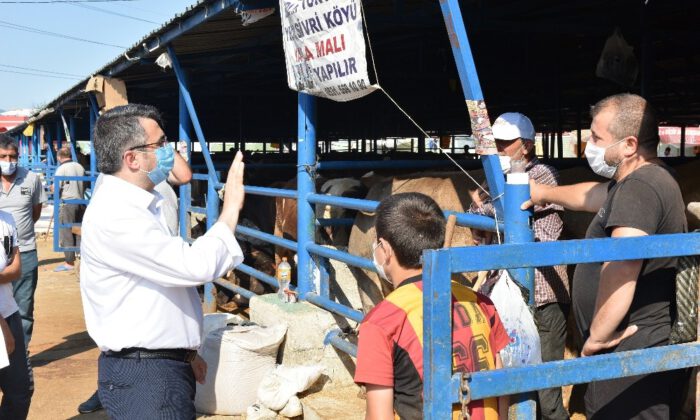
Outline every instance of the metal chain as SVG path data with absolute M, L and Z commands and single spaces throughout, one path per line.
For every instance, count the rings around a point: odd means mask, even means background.
M 471 401 L 471 394 L 468 379 L 469 381 L 470 375 L 468 372 L 462 372 L 460 375 L 460 385 L 459 402 L 461 406 L 461 415 L 464 420 L 470 420 L 470 415 L 469 411 L 468 406 Z

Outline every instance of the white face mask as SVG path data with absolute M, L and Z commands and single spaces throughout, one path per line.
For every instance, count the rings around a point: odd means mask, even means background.
M 501 168 L 503 173 L 505 174 L 509 172 L 511 168 L 511 158 L 510 156 L 502 155 L 498 155 L 499 159 Z
M 380 245 L 379 241 L 377 243 L 373 245 L 373 249 L 372 253 L 373 259 L 373 263 L 380 278 L 386 281 L 390 281 L 389 280 L 382 265 L 379 264 L 376 258 L 376 250 Z
M 610 165 L 605 162 L 605 153 L 607 149 L 621 143 L 624 139 L 616 142 L 606 147 L 601 147 L 596 145 L 589 141 L 586 146 L 585 153 L 590 168 L 598 175 L 611 179 L 617 171 L 619 164 Z

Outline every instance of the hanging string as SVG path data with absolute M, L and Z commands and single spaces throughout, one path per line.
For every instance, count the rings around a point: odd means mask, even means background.
M 426 138 L 432 138 L 415 120 L 406 110 L 400 106 L 397 102 L 381 85 L 379 79 L 378 72 L 373 52 L 372 44 L 365 14 L 363 2 L 360 0 L 360 7 L 363 24 L 367 38 L 368 47 L 370 55 L 371 63 L 374 72 L 376 84 L 379 90 L 382 91 L 398 110 L 402 112 L 408 119 Z M 492 195 L 454 159 L 446 150 L 439 146 L 439 142 L 436 144 L 439 151 L 445 156 L 463 173 L 484 193 L 489 197 Z M 495 224 L 498 244 L 501 244 L 501 240 L 499 228 L 499 220 L 496 213 L 494 214 Z M 503 194 L 491 198 L 493 202 L 501 198 Z

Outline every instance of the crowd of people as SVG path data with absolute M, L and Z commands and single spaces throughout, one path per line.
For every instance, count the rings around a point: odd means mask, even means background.
M 105 111 L 96 122 L 94 146 L 101 178 L 82 219 L 80 284 L 87 331 L 99 348 L 97 392 L 82 406 L 81 413 L 104 407 L 111 419 L 163 418 L 194 419 L 195 382 L 205 380 L 207 366 L 198 354 L 203 312 L 195 287 L 213 281 L 243 261 L 243 253 L 233 234 L 244 200 L 242 155 L 237 152 L 228 173 L 219 220 L 191 245 L 178 236 L 175 195 L 170 186 L 188 182 L 193 173 L 168 143 L 160 113 L 151 106 L 131 104 Z M 594 213 L 586 238 L 616 238 L 687 232 L 687 224 L 680 189 L 671 169 L 655 157 L 659 141 L 657 117 L 649 103 L 635 94 L 619 94 L 601 100 L 591 110 L 591 137 L 584 152 L 592 170 L 609 181 L 559 185 L 557 170 L 537 160 L 534 149 L 535 130 L 529 119 L 521 113 L 506 113 L 494 120 L 493 131 L 504 171 L 518 164 L 530 177 L 531 199 L 522 208 L 535 207 L 533 228 L 536 241 L 557 241 L 561 234 L 563 209 Z M 366 389 L 367 419 L 420 419 L 423 412 L 423 304 L 422 251 L 443 247 L 446 228 L 444 214 L 433 199 L 420 193 L 399 193 L 383 199 L 376 211 L 376 240 L 373 246 L 374 265 L 381 278 L 392 286 L 394 291 L 368 313 L 360 326 L 355 381 Z M 533 315 L 538 331 L 543 361 L 562 360 L 567 333 L 566 320 L 571 310 L 581 339 L 581 356 L 648 348 L 668 344 L 673 315 L 676 259 L 656 259 L 579 264 L 570 283 L 565 266 L 536 268 Z M 32 373 L 27 351 L 33 325 L 33 298 L 37 277 L 37 259 L 33 225 L 45 200 L 39 177 L 17 165 L 17 144 L 0 134 L 0 225 L 6 262 L 0 274 L 0 324 L 10 357 L 9 367 L 0 370 L 0 419 L 26 419 L 32 392 Z M 454 372 L 476 372 L 504 367 L 499 353 L 509 344 L 510 338 L 488 293 L 500 276 L 496 271 L 476 291 L 454 280 L 452 284 L 453 319 L 452 334 Z M 584 397 L 588 419 L 674 419 L 688 375 L 682 370 L 589 383 Z M 508 396 L 469 402 L 470 419 L 507 419 Z M 539 412 L 542 419 L 569 419 L 559 388 L 538 392 Z M 473 191 L 471 213 L 493 216 L 496 210 L 486 194 Z M 59 153 L 60 173 L 79 174 L 65 151 Z M 476 246 L 488 245 L 499 240 L 490 233 L 473 230 Z M 83 209 L 61 209 L 61 223 L 74 222 Z M 62 197 L 82 196 L 82 191 L 67 183 L 62 187 Z M 62 270 L 71 270 L 75 256 L 67 254 Z M 77 245 L 76 238 L 67 234 L 60 239 L 68 245 Z M 452 418 L 461 418 L 463 412 L 456 406 Z

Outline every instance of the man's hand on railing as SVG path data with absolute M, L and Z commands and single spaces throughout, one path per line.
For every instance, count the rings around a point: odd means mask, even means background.
M 637 332 L 638 328 L 635 324 L 627 327 L 624 331 L 615 333 L 614 336 L 606 340 L 599 340 L 589 337 L 584 344 L 581 354 L 582 357 L 594 355 L 599 352 L 616 346 L 623 340 L 631 336 Z
M 229 170 L 225 186 L 223 205 L 219 220 L 227 224 L 233 230 L 238 222 L 239 213 L 243 206 L 245 193 L 243 183 L 244 166 L 243 159 L 243 154 L 239 151 L 236 155 Z
M 541 184 L 537 184 L 534 180 L 530 179 L 529 181 L 530 187 L 530 192 L 531 198 L 523 203 L 521 206 L 521 210 L 525 210 L 531 207 L 534 207 L 534 205 L 545 206 L 550 203 L 546 202 L 545 196 L 546 192 L 554 187 L 550 185 Z

